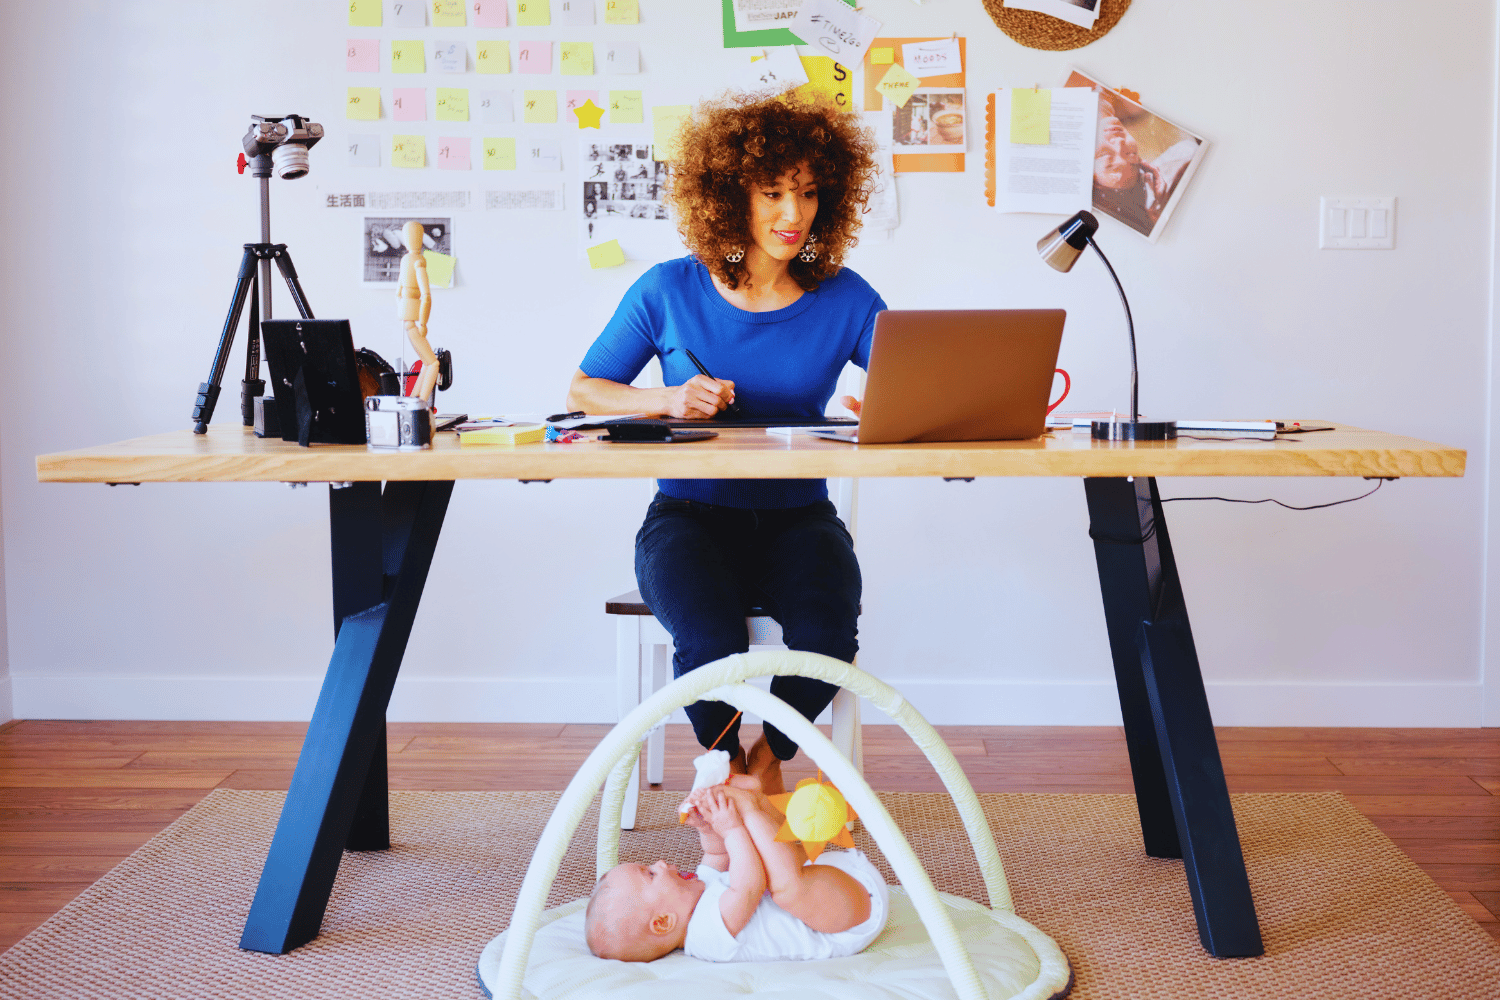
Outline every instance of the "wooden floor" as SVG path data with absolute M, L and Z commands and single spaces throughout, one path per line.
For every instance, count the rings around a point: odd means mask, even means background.
M 14 943 L 214 788 L 285 789 L 290 779 L 305 726 L 291 723 L 221 723 L 17 721 L 0 726 L 0 949 Z M 1218 734 L 1231 792 L 1341 791 L 1498 940 L 1500 936 L 1500 729 L 1226 729 Z M 609 727 L 600 725 L 396 724 L 389 726 L 390 786 L 419 790 L 560 790 Z M 979 792 L 1131 792 L 1123 735 L 1118 728 L 939 727 Z M 923 757 L 896 726 L 870 726 L 866 728 L 867 775 L 876 790 L 941 791 Z M 689 789 L 696 746 L 686 726 L 669 729 L 665 788 Z M 792 779 L 811 773 L 800 756 L 787 771 Z

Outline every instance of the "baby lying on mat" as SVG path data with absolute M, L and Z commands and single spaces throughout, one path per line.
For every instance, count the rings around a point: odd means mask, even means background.
M 811 865 L 801 844 L 774 840 L 783 819 L 762 792 L 757 778 L 735 774 L 728 784 L 698 789 L 688 797 L 688 822 L 698 830 L 704 857 L 695 875 L 683 875 L 669 862 L 617 864 L 597 885 L 586 912 L 586 936 L 591 952 L 601 958 L 651 962 L 680 947 L 691 957 L 717 962 L 740 961 L 758 962 L 833 958 L 856 954 L 872 943 L 885 927 L 889 906 L 889 890 L 875 866 L 860 851 L 826 851 Z

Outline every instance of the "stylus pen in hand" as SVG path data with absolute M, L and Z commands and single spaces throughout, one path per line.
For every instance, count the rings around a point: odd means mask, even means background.
M 717 381 L 691 351 L 690 349 L 684 348 L 683 349 L 689 359 L 704 377 Z M 737 400 L 726 405 L 728 412 L 736 416 L 744 414 L 740 405 Z

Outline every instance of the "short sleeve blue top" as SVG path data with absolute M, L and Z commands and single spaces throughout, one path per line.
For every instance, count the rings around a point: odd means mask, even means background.
M 666 385 L 681 385 L 698 372 L 684 350 L 690 350 L 715 377 L 734 381 L 736 399 L 747 414 L 822 417 L 846 361 L 867 367 L 876 314 L 887 306 L 866 281 L 847 267 L 785 308 L 766 312 L 749 312 L 731 305 L 714 287 L 708 269 L 691 256 L 654 266 L 633 285 L 579 366 L 586 375 L 629 384 L 653 356 L 660 356 Z M 806 505 L 827 498 L 826 480 L 658 480 L 659 490 L 675 498 L 742 508 L 786 508 Z

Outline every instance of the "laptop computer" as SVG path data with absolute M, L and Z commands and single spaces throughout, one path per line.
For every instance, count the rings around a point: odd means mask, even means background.
M 855 428 L 808 428 L 807 434 L 860 444 L 1011 440 L 1028 439 L 1042 435 L 1065 317 L 1062 309 L 1028 310 L 886 310 L 877 315 L 861 417 Z

